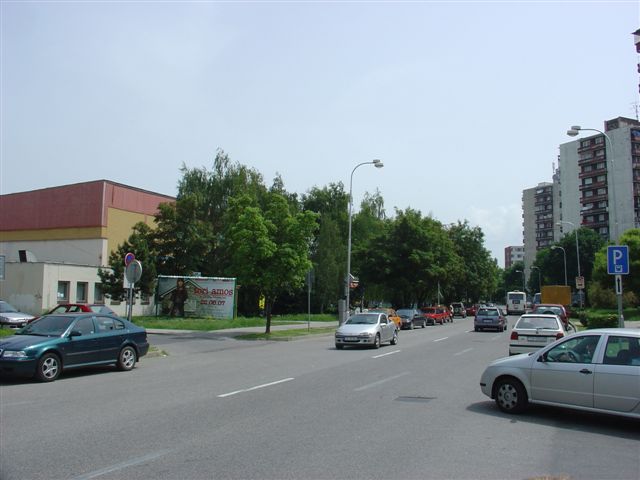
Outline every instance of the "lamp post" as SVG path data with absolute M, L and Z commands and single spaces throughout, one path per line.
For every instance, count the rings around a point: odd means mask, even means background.
M 607 185 L 610 186 L 612 195 L 612 205 L 610 209 L 610 213 L 613 217 L 613 235 L 609 235 L 616 244 L 618 237 L 618 228 L 617 205 L 615 183 L 613 176 L 614 174 L 614 156 L 613 145 L 610 137 L 604 132 L 597 129 L 589 128 L 584 128 L 580 126 L 573 126 L 567 131 L 567 135 L 574 137 L 578 135 L 582 131 L 593 131 L 602 134 L 605 138 L 609 145 L 609 151 L 610 155 L 607 155 L 611 164 L 611 175 L 607 174 Z
M 537 270 L 538 274 L 538 280 L 539 287 L 538 292 L 541 292 L 541 272 L 540 268 L 536 266 L 533 266 L 532 265 L 531 270 Z
M 580 260 L 579 246 L 578 233 L 578 228 L 576 228 L 576 226 L 573 222 L 565 221 L 559 221 L 556 225 L 568 224 L 574 227 L 576 242 L 576 248 L 577 270 L 577 277 L 581 277 Z M 582 309 L 582 295 L 580 292 L 580 306 Z
M 346 313 L 348 318 L 350 298 L 350 279 L 351 275 L 350 271 L 351 265 L 351 247 L 352 225 L 352 207 L 353 203 L 352 194 L 353 177 L 355 170 L 361 166 L 370 164 L 375 166 L 377 168 L 382 168 L 384 165 L 382 161 L 378 159 L 374 159 L 374 160 L 357 164 L 352 170 L 350 178 L 349 201 L 348 231 L 347 260 L 347 267 L 345 283 Z M 344 321 L 344 317 L 340 322 L 342 324 Z
M 560 246 L 554 245 L 550 247 L 553 250 L 557 249 L 561 249 L 563 253 L 564 263 L 564 269 L 565 287 L 567 284 L 567 271 L 566 256 L 566 252 L 564 248 Z

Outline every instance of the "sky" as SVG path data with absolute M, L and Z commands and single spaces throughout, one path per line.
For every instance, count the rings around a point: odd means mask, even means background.
M 565 135 L 571 125 L 602 130 L 605 120 L 621 116 L 637 119 L 639 78 L 633 34 L 640 26 L 640 1 L 192 1 L 0 1 L 0 195 L 104 179 L 172 196 L 176 195 L 182 167 L 211 169 L 217 150 L 226 152 L 231 160 L 258 170 L 268 186 L 280 174 L 288 191 L 300 194 L 341 181 L 348 191 L 352 172 L 354 206 L 376 189 L 384 199 L 387 216 L 411 207 L 446 224 L 464 221 L 483 230 L 487 248 L 503 267 L 505 246 L 522 245 L 522 190 L 550 181 L 561 144 L 574 140 Z M 369 165 L 355 166 L 377 158 L 385 162 L 382 170 Z

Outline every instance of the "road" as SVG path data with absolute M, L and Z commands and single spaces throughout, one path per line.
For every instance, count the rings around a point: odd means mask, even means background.
M 1 390 L 0 479 L 5 480 L 28 479 L 195 479 L 524 479 L 533 478 L 592 479 L 640 479 L 640 422 L 608 416 L 537 407 L 520 416 L 505 415 L 479 390 L 479 376 L 488 362 L 507 353 L 508 332 L 474 332 L 470 317 L 450 324 L 400 332 L 400 344 L 375 350 L 334 349 L 332 336 L 318 336 L 289 342 L 241 341 L 214 334 L 150 335 L 150 342 L 169 353 L 167 357 L 144 358 L 132 372 L 118 372 L 110 368 L 67 373 L 54 383 L 42 384 L 19 380 L 3 380 Z

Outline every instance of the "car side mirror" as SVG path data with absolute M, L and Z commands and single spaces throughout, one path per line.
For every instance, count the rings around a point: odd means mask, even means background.
M 69 335 L 69 337 L 73 337 L 82 336 L 82 333 L 80 331 L 76 330 L 72 330 Z
M 544 353 L 538 357 L 537 362 L 539 362 L 543 363 L 547 362 L 547 353 Z

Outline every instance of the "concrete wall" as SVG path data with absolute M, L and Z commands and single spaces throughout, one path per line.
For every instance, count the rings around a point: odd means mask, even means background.
M 0 299 L 7 301 L 19 310 L 35 315 L 39 315 L 49 310 L 58 304 L 58 282 L 69 282 L 69 294 L 68 303 L 78 303 L 76 295 L 78 282 L 83 282 L 87 284 L 87 304 L 97 303 L 95 296 L 95 285 L 101 283 L 98 274 L 98 267 L 38 262 L 7 262 L 5 266 L 5 280 L 0 282 Z M 139 297 L 134 305 L 133 315 L 152 315 L 156 312 L 153 297 L 148 305 L 141 304 Z M 114 302 L 106 297 L 103 302 L 121 316 L 126 316 L 126 302 Z

